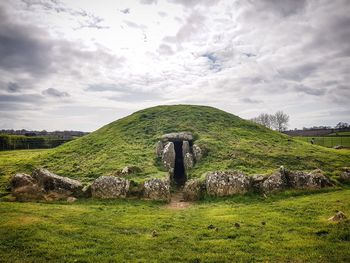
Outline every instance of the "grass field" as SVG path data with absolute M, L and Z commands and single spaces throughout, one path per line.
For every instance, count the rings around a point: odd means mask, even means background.
M 322 137 L 293 137 L 296 139 L 301 140 L 305 142 L 309 142 L 310 144 L 311 139 L 314 138 L 314 144 L 326 147 L 332 147 L 340 145 L 344 147 L 350 148 L 350 136 L 326 136 Z
M 102 201 L 80 200 L 73 204 L 63 203 L 22 203 L 0 202 L 0 262 L 7 262 L 348 262 L 350 255 L 350 220 L 339 223 L 332 223 L 326 220 L 340 210 L 350 216 L 350 189 L 331 189 L 312 193 L 300 192 L 289 192 L 273 195 L 265 199 L 257 195 L 239 196 L 224 199 L 208 200 L 197 203 L 186 209 L 180 210 L 169 209 L 165 204 L 145 201 L 129 200 Z M 235 223 L 239 223 L 241 227 L 235 227 Z M 156 235 L 151 234 L 156 230 Z

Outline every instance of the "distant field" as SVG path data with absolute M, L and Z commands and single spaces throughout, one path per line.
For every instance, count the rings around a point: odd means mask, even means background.
M 345 147 L 350 147 L 350 136 L 325 136 L 323 137 L 293 137 L 296 139 L 301 140 L 307 142 L 311 142 L 311 139 L 314 138 L 315 144 L 318 145 L 326 147 L 333 147 L 339 145 L 341 145 Z
M 330 134 L 328 135 L 336 135 L 340 136 L 345 135 L 349 135 L 350 137 L 350 131 L 345 131 L 347 132 L 338 132 Z

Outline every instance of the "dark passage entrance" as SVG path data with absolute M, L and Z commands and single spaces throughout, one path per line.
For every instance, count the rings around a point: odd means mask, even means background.
M 186 176 L 185 173 L 183 155 L 183 151 L 182 147 L 183 143 L 182 141 L 176 141 L 178 142 L 174 142 L 175 154 L 175 161 L 174 176 L 174 180 L 177 186 L 183 186 L 186 180 Z

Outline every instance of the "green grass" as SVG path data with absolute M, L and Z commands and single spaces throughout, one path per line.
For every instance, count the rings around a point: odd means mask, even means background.
M 330 134 L 328 135 L 333 135 L 342 136 L 346 135 L 349 136 L 350 135 L 350 131 L 347 131 L 343 132 L 338 132 Z
M 348 262 L 350 255 L 350 220 L 340 223 L 332 223 L 326 220 L 340 210 L 350 216 L 350 189 L 330 189 L 311 193 L 301 192 L 289 192 L 270 196 L 266 199 L 256 195 L 238 196 L 230 198 L 208 200 L 197 203 L 188 209 L 180 210 L 171 210 L 161 203 L 133 200 L 98 201 L 90 200 L 80 200 L 72 204 L 62 202 L 52 203 L 20 203 L 0 202 L 0 261 L 5 262 L 268 262 Z M 158 236 L 152 237 L 152 230 L 157 230 Z M 240 228 L 233 227 L 236 222 L 240 224 Z M 208 225 L 213 225 L 215 229 L 208 229 Z
M 163 134 L 171 132 L 189 131 L 194 134 L 196 141 L 207 153 L 203 160 L 189 172 L 189 177 L 200 177 L 206 172 L 216 170 L 238 169 L 249 174 L 268 174 L 277 169 L 282 165 L 292 170 L 311 170 L 320 167 L 328 176 L 338 176 L 342 168 L 349 165 L 350 151 L 340 151 L 310 144 L 255 124 L 223 111 L 211 107 L 184 105 L 175 106 L 159 106 L 143 110 L 109 124 L 90 134 L 55 148 L 35 154 L 27 151 L 23 154 L 19 151 L 4 154 L 13 154 L 15 160 L 20 155 L 30 155 L 26 160 L 19 161 L 19 165 L 12 163 L 18 161 L 8 160 L 7 165 L 11 165 L 10 169 L 1 167 L 1 180 L 6 181 L 13 172 L 28 171 L 37 166 L 42 166 L 57 174 L 78 179 L 84 182 L 89 182 L 102 175 L 111 175 L 128 165 L 135 165 L 141 168 L 141 172 L 135 175 L 130 175 L 129 179 L 139 182 L 152 177 L 163 177 L 167 175 L 156 158 L 154 146 L 156 142 Z
M 328 147 L 333 147 L 339 145 L 343 145 L 341 146 L 350 148 L 350 136 L 326 136 L 322 137 L 294 137 L 295 139 L 302 140 L 302 141 L 310 143 L 311 139 L 314 138 L 314 143 L 321 146 Z

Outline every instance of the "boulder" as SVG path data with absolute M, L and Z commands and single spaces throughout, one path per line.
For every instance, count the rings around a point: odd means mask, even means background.
M 316 189 L 326 187 L 326 186 L 330 186 L 331 184 L 328 178 L 324 176 L 321 170 L 317 169 L 309 173 L 301 172 L 303 171 L 290 172 L 286 173 L 286 178 L 288 186 L 295 189 Z
M 198 179 L 191 179 L 186 182 L 183 189 L 183 196 L 185 201 L 193 201 L 202 199 L 204 194 L 205 188 L 205 182 L 201 181 Z
M 341 149 L 345 148 L 341 145 L 340 145 L 333 146 L 333 149 Z
M 350 168 L 346 168 L 345 167 L 344 172 L 343 171 L 340 175 L 340 181 L 344 183 L 350 183 Z
M 193 156 L 191 153 L 186 153 L 186 155 L 184 157 L 184 165 L 185 171 L 187 171 L 192 168 L 193 168 L 194 165 Z
M 121 170 L 122 171 L 118 174 L 122 176 L 133 174 L 140 172 L 141 172 L 141 169 L 139 167 L 135 166 L 126 166 Z
M 37 184 L 44 188 L 47 192 L 51 191 L 59 193 L 65 193 L 67 196 L 72 195 L 76 197 L 81 196 L 83 187 L 82 183 L 76 180 L 71 179 L 67 177 L 59 176 L 48 171 L 49 170 L 43 169 L 36 169 L 32 174 L 33 179 L 37 182 Z
M 193 152 L 194 159 L 197 164 L 202 158 L 203 154 L 203 153 L 201 149 L 198 145 L 194 144 L 192 148 Z
M 165 134 L 162 136 L 162 141 L 172 141 L 170 142 L 179 141 L 193 141 L 193 137 L 192 133 L 188 132 L 181 132 L 177 133 L 173 133 Z
M 269 193 L 279 191 L 286 188 L 287 186 L 285 178 L 281 173 L 277 172 L 269 176 L 262 182 L 261 187 L 261 191 L 265 193 Z
M 174 143 L 172 142 L 170 142 L 165 145 L 162 156 L 162 161 L 164 166 L 168 171 L 172 173 L 175 166 L 175 152 Z
M 145 182 L 143 188 L 143 194 L 144 198 L 150 199 L 153 200 L 166 201 L 170 201 L 170 184 L 169 180 L 167 180 L 154 178 Z
M 328 219 L 330 221 L 338 222 L 346 219 L 347 218 L 345 214 L 341 211 L 338 211 L 334 216 Z
M 35 184 L 34 180 L 31 175 L 26 174 L 22 173 L 17 173 L 11 178 L 10 183 L 11 190 L 14 189 L 21 187 Z
M 164 146 L 163 142 L 162 141 L 158 141 L 155 146 L 155 152 L 157 157 L 161 157 L 163 152 Z
M 101 176 L 94 181 L 91 186 L 91 193 L 93 198 L 107 199 L 120 198 L 125 198 L 127 195 L 129 190 L 130 184 L 129 180 L 123 178 L 111 176 Z
M 35 200 L 45 200 L 49 201 L 54 200 L 61 200 L 66 199 L 71 196 L 78 197 L 82 196 L 82 190 L 83 186 L 80 182 L 66 177 L 59 176 L 48 171 L 44 169 L 37 169 L 31 175 L 25 174 L 17 174 L 12 177 L 10 183 L 11 187 L 12 195 L 16 197 L 16 200 L 24 201 Z
M 266 176 L 260 175 L 254 175 L 250 178 L 251 180 L 251 185 L 252 189 L 254 192 L 258 192 L 259 193 L 263 191 L 262 188 L 263 190 L 263 183 L 267 178 Z
M 241 172 L 237 171 L 228 171 L 226 172 L 211 172 L 206 175 L 206 190 L 209 195 L 216 196 L 228 196 L 236 194 L 240 194 L 248 192 L 250 189 L 250 179 L 245 175 Z

